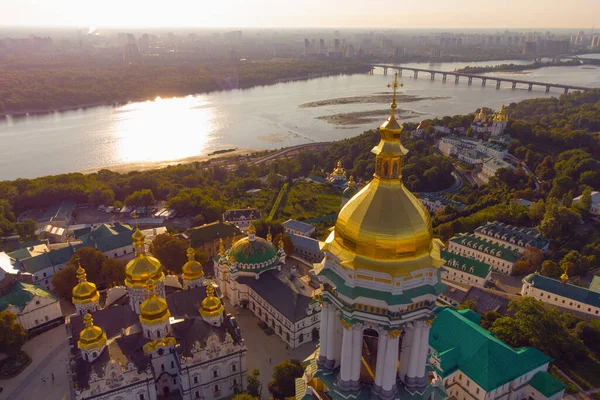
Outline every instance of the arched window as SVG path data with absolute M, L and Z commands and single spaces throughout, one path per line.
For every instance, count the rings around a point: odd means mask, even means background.
M 92 358 L 96 358 L 97 356 L 97 352 L 93 352 L 92 356 L 94 357 Z

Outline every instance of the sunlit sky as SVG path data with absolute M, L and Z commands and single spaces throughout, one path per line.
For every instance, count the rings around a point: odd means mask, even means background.
M 423 28 L 592 28 L 595 24 L 600 28 L 600 0 L 499 0 L 495 1 L 473 0 L 272 0 L 0 0 L 0 26 L 76 26 L 121 27 L 324 27 Z

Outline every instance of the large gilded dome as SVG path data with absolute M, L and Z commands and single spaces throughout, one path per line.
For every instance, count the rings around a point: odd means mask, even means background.
M 127 287 L 145 288 L 147 280 L 151 279 L 157 282 L 160 282 L 164 280 L 161 264 L 159 260 L 145 253 L 145 237 L 138 227 L 133 235 L 133 243 L 136 249 L 136 257 L 128 263 L 126 267 L 126 278 L 125 282 Z
M 371 150 L 376 156 L 376 170 L 372 181 L 349 200 L 340 212 L 334 230 L 321 248 L 341 259 L 342 266 L 353 270 L 362 269 L 385 273 L 395 276 L 409 275 L 413 271 L 429 267 L 437 267 L 443 264 L 439 252 L 443 244 L 437 239 L 433 238 L 431 221 L 429 213 L 421 203 L 402 183 L 401 172 L 403 158 L 408 152 L 399 141 L 403 129 L 396 120 L 393 111 L 396 107 L 395 96 L 391 115 L 380 128 L 381 142 Z

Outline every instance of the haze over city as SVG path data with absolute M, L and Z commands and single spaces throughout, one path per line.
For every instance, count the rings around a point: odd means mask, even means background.
M 199 1 L 173 0 L 167 3 L 136 0 L 109 0 L 98 2 L 67 0 L 44 1 L 40 0 L 0 0 L 0 26 L 51 26 L 152 27 L 276 27 L 280 28 L 301 27 L 438 28 L 590 28 L 600 23 L 600 2 L 593 0 L 541 0 L 484 2 L 477 0 L 460 0 L 451 2 L 446 0 L 406 1 L 376 0 L 372 1 L 350 0 L 342 2 L 311 0 L 302 1 L 260 0 Z

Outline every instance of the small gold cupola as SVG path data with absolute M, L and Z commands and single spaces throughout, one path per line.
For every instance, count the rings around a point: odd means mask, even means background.
M 191 246 L 187 249 L 186 253 L 188 260 L 182 268 L 182 279 L 185 281 L 194 281 L 202 279 L 204 275 L 203 267 L 201 263 L 195 260 L 195 250 Z
M 78 314 L 82 315 L 90 311 L 94 311 L 98 309 L 99 299 L 99 295 L 95 284 L 87 281 L 85 271 L 79 263 L 76 272 L 79 283 L 73 288 L 72 295 L 72 302 L 76 307 Z
M 151 279 L 146 282 L 148 293 L 148 297 L 140 306 L 140 311 L 139 320 L 144 325 L 153 325 L 162 324 L 168 321 L 171 315 L 166 301 L 164 298 L 160 297 L 156 294 L 156 283 Z
M 202 302 L 199 311 L 200 314 L 204 320 L 212 325 L 219 326 L 222 322 L 223 318 L 223 314 L 225 310 L 223 305 L 220 299 L 215 296 L 215 291 L 212 283 L 210 281 L 206 287 L 206 297 Z
M 82 356 L 85 360 L 90 362 L 97 358 L 105 347 L 107 342 L 107 338 L 102 328 L 94 325 L 93 323 L 93 319 L 90 313 L 86 313 L 83 318 L 83 320 L 85 327 L 80 333 L 79 339 L 77 343 L 78 348 L 82 351 Z

